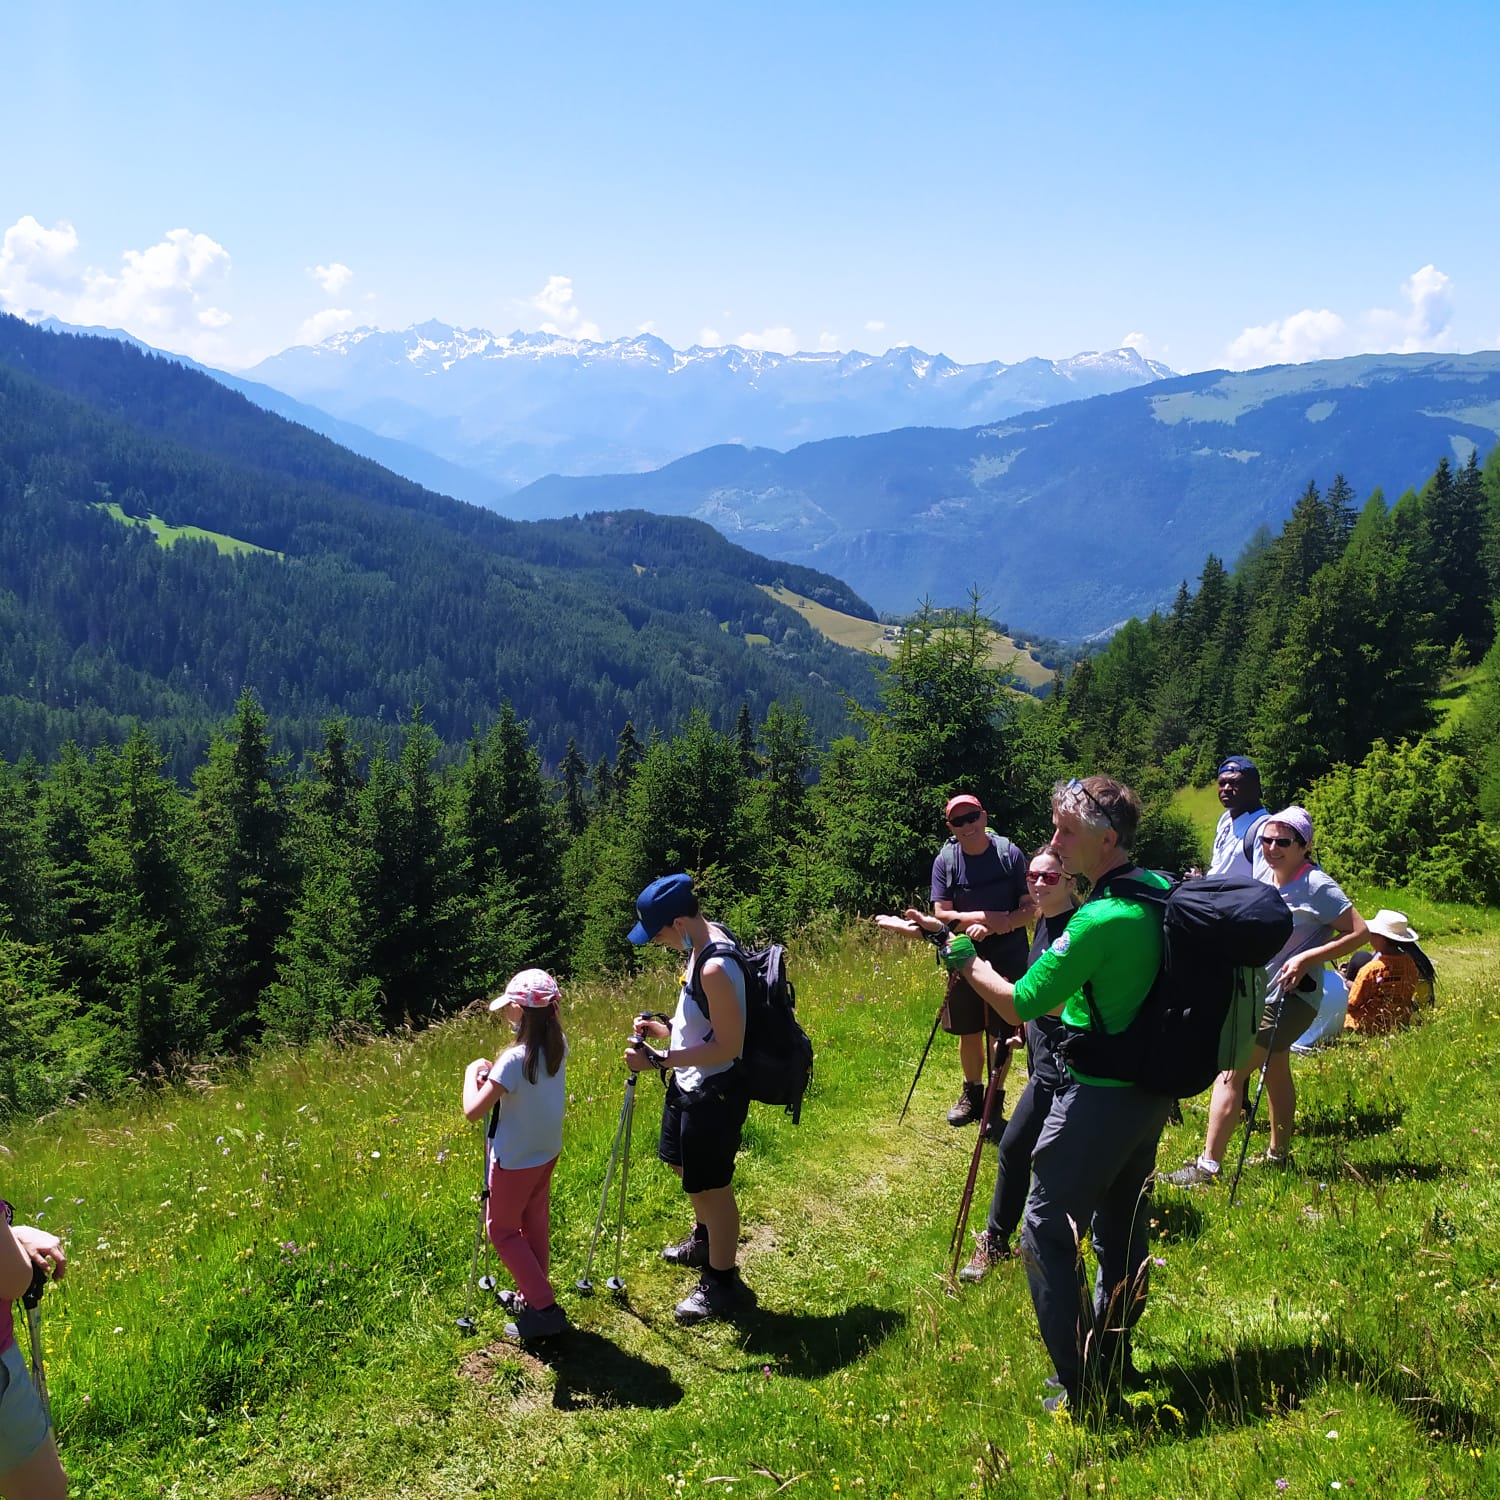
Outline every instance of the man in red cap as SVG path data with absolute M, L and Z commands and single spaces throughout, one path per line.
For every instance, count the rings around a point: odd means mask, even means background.
M 1026 883 L 1028 860 L 1008 839 L 988 830 L 985 810 L 976 795 L 961 792 L 948 800 L 944 816 L 952 834 L 934 860 L 931 879 L 932 914 L 970 936 L 979 953 L 1000 973 L 1013 980 L 1025 970 L 1028 950 L 1026 924 L 1033 912 Z M 958 1128 L 979 1121 L 983 1109 L 985 1036 L 1007 1043 L 1020 1033 L 984 1001 L 961 974 L 950 974 L 942 1015 L 943 1030 L 958 1036 L 964 1087 L 957 1103 L 947 1114 L 948 1123 Z M 1004 1091 L 998 1094 L 989 1131 L 998 1140 Z M 1001 1045 L 995 1064 L 1003 1076 L 1010 1058 L 1010 1047 Z

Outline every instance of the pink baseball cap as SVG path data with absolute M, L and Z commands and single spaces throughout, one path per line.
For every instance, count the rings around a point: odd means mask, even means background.
M 512 1002 L 527 1008 L 541 1008 L 558 1003 L 559 987 L 551 975 L 541 968 L 530 968 L 517 973 L 508 983 L 503 993 L 490 1001 L 489 1010 L 495 1011 Z
M 961 793 L 954 796 L 948 802 L 945 809 L 945 818 L 951 819 L 955 812 L 972 809 L 983 812 L 983 807 L 979 800 L 972 794 Z

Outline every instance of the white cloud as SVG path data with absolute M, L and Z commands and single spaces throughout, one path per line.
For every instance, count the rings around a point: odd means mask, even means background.
M 839 348 L 839 342 L 836 334 L 831 331 L 824 331 L 819 334 L 817 346 L 820 351 L 829 352 L 837 352 Z
M 68 323 L 120 327 L 151 343 L 179 352 L 214 358 L 223 351 L 219 333 L 233 318 L 209 299 L 230 273 L 230 254 L 209 236 L 182 228 L 170 230 L 161 241 L 142 250 L 125 250 L 117 275 L 93 266 L 76 267 L 74 261 L 80 241 L 72 225 L 64 222 L 49 230 L 28 214 L 7 229 L 0 245 L 0 307 L 24 317 L 55 316 Z
M 657 325 L 655 320 L 647 320 L 637 325 L 636 332 L 640 334 L 650 335 L 656 332 Z
M 1350 321 L 1330 309 L 1305 309 L 1279 321 L 1245 329 L 1228 347 L 1227 362 L 1232 369 L 1279 363 L 1295 363 L 1362 353 L 1404 353 L 1457 350 L 1458 342 L 1452 328 L 1451 280 L 1431 263 L 1417 271 L 1401 285 L 1405 306 L 1397 309 L 1372 308 L 1359 313 Z
M 601 336 L 598 325 L 585 319 L 575 304 L 573 284 L 570 276 L 552 275 L 542 289 L 530 299 L 530 305 L 543 314 L 545 320 L 541 326 L 541 331 L 555 335 L 597 342 Z
M 307 274 L 317 281 L 325 293 L 331 297 L 338 295 L 353 278 L 354 272 L 345 264 L 336 261 L 326 265 L 321 264 L 307 269 Z
M 1119 347 L 1133 349 L 1143 357 L 1150 357 L 1151 340 L 1148 336 L 1140 332 L 1130 332 L 1121 339 Z
M 698 345 L 707 348 L 722 347 L 723 341 L 718 330 L 711 327 L 704 327 L 700 332 L 698 339 Z
M 864 327 L 865 331 L 872 332 L 883 332 L 886 328 L 886 324 L 883 320 L 873 319 L 865 322 Z
M 332 334 L 352 326 L 355 320 L 355 314 L 349 309 L 327 308 L 312 315 L 301 324 L 292 341 L 294 345 L 309 345 L 318 343 Z
M 797 351 L 797 343 L 790 328 L 782 326 L 765 329 L 758 333 L 750 332 L 741 333 L 733 342 L 739 346 L 748 350 L 759 350 L 790 354 Z

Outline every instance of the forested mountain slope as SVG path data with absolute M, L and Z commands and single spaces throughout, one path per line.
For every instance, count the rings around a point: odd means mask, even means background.
M 149 720 L 180 768 L 194 763 L 208 732 L 247 686 L 256 690 L 291 750 L 313 743 L 322 717 L 344 712 L 367 737 L 419 704 L 444 740 L 462 739 L 506 698 L 531 722 L 544 757 L 559 760 L 570 737 L 590 756 L 609 748 L 627 718 L 642 732 L 678 723 L 697 705 L 727 728 L 743 700 L 759 719 L 773 700 L 800 697 L 816 733 L 829 736 L 845 726 L 844 692 L 869 696 L 868 660 L 828 644 L 754 585 L 775 581 L 856 614 L 871 610 L 835 579 L 746 553 L 704 525 L 631 513 L 522 525 L 424 490 L 176 364 L 111 341 L 60 336 L 0 317 L 0 754 L 49 756 L 64 739 L 119 739 L 125 717 Z M 160 547 L 146 527 L 128 527 L 102 507 L 111 501 L 128 513 L 239 539 L 266 552 L 229 557 L 208 540 Z
M 1179 582 L 1196 574 L 1207 551 L 1232 560 L 1260 527 L 1279 528 L 1308 484 L 1343 475 L 1361 501 L 1378 485 L 1392 497 L 1424 481 L 1443 456 L 1461 464 L 1476 447 L 1483 457 L 1500 436 L 1500 354 L 1369 356 L 1236 373 L 1207 371 L 968 429 L 917 428 L 807 444 L 785 453 L 737 446 L 715 446 L 651 473 L 540 480 L 506 501 L 514 515 L 546 516 L 621 505 L 699 517 L 773 555 L 834 570 L 884 611 L 906 612 L 926 595 L 939 604 L 958 604 L 977 582 L 991 615 L 1068 640 L 1107 629 L 1169 602 Z

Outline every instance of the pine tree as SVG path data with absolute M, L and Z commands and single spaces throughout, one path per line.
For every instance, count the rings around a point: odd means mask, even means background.
M 288 843 L 288 817 L 280 770 L 272 755 L 266 717 L 253 693 L 242 693 L 227 738 L 215 735 L 206 761 L 195 777 L 195 859 L 205 892 L 208 930 L 205 977 L 212 1004 L 208 1027 L 217 1044 L 235 1050 L 257 1030 L 260 998 L 275 976 L 277 946 L 286 931 L 296 885 Z
M 583 788 L 584 779 L 588 769 L 574 739 L 569 738 L 566 752 L 559 766 L 559 776 L 562 791 L 561 800 L 564 821 L 569 833 L 575 836 L 582 832 L 588 821 L 588 810 Z
M 644 753 L 632 722 L 627 720 L 616 741 L 615 773 L 616 785 L 622 795 L 626 792 Z

